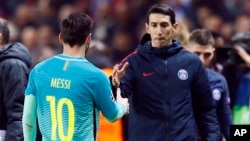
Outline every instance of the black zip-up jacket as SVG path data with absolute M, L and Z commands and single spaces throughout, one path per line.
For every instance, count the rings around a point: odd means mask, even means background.
M 212 92 L 213 97 L 215 100 L 216 104 L 217 116 L 219 123 L 221 131 L 221 132 L 226 139 L 226 141 L 229 141 L 230 133 L 230 125 L 232 125 L 233 124 L 232 115 L 230 107 L 230 100 L 228 87 L 227 82 L 223 75 L 210 69 L 206 69 Z
M 23 141 L 22 118 L 24 98 L 24 91 L 27 84 L 28 74 L 30 70 L 31 62 L 31 57 L 26 47 L 25 47 L 20 43 L 12 43 L 6 45 L 0 49 L 0 130 L 6 130 L 6 134 L 5 141 Z
M 220 141 L 220 130 L 217 119 L 215 106 L 215 102 L 213 99 L 209 83 L 205 69 L 197 56 L 183 49 L 183 48 L 178 41 L 173 40 L 171 45 L 163 48 L 159 48 L 151 47 L 151 41 L 146 41 L 146 43 L 141 43 L 135 51 L 122 60 L 121 65 L 126 62 L 129 62 L 129 65 L 123 78 L 122 77 L 120 88 L 123 97 L 129 97 L 130 107 L 130 112 L 128 116 L 128 141 L 196 141 L 197 137 L 197 126 L 204 141 Z

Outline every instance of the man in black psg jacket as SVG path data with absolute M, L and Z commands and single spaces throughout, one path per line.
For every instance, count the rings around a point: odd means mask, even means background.
M 31 57 L 26 47 L 19 43 L 12 43 L 8 44 L 9 40 L 9 29 L 5 20 L 0 18 L 0 135 L 2 140 L 9 141 L 23 141 L 22 118 L 24 98 L 24 91 L 26 87 L 27 83 L 28 75 L 31 65 Z
M 212 96 L 210 86 L 205 69 L 197 56 L 183 49 L 182 45 L 178 41 L 173 40 L 174 34 L 178 26 L 175 20 L 175 13 L 168 5 L 162 4 L 155 4 L 148 10 L 147 21 L 145 24 L 147 33 L 144 37 L 141 43 L 136 50 L 123 59 L 119 66 L 114 67 L 113 75 L 124 75 L 121 81 L 112 79 L 113 86 L 120 87 L 122 96 L 129 98 L 130 108 L 130 112 L 128 116 L 128 141 L 197 141 L 197 127 L 201 135 L 203 141 L 220 141 L 220 130 L 216 114 L 215 102 Z M 127 62 L 129 64 L 125 71 L 118 70 Z

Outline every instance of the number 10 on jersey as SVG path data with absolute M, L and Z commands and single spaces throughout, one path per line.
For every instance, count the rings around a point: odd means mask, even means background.
M 74 107 L 72 102 L 71 100 L 67 98 L 60 98 L 56 104 L 56 98 L 53 96 L 46 96 L 46 100 L 48 101 L 50 105 L 51 121 L 52 124 L 51 129 L 51 140 L 57 140 L 56 131 L 58 131 L 60 140 L 65 141 L 71 141 L 73 136 L 74 131 L 75 117 Z M 64 104 L 68 109 L 68 133 L 66 136 L 64 133 L 63 120 L 62 113 Z

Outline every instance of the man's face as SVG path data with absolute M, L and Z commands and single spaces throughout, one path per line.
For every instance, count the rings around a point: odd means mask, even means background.
M 145 24 L 147 33 L 149 33 L 151 37 L 152 45 L 154 47 L 163 47 L 167 45 L 171 44 L 172 40 L 174 36 L 174 34 L 178 26 L 178 25 L 176 22 L 173 26 L 170 21 L 170 16 L 162 14 L 151 13 L 149 17 L 149 23 L 147 23 Z
M 202 45 L 197 43 L 191 42 L 192 43 L 188 43 L 187 47 L 187 51 L 188 50 L 196 54 L 202 62 L 205 67 L 209 67 L 211 63 L 212 59 L 214 55 L 214 50 L 213 46 L 209 44 L 207 45 Z

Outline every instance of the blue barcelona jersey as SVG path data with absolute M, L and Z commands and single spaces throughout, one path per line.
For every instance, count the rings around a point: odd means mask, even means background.
M 106 75 L 99 69 L 82 57 L 72 57 L 61 54 L 44 61 L 35 66 L 33 70 L 31 71 L 28 85 L 25 94 L 27 95 L 31 94 L 35 96 L 37 104 L 37 115 L 40 128 L 44 141 L 87 141 L 94 140 L 95 132 L 95 126 L 99 127 L 99 111 L 101 110 L 105 117 L 109 117 L 111 118 L 116 116 L 118 112 L 117 104 L 114 100 L 112 94 L 110 83 Z

